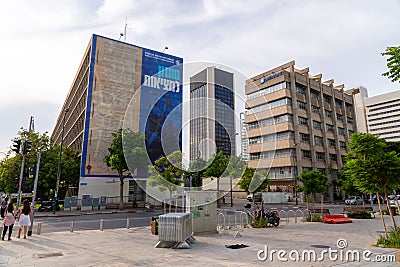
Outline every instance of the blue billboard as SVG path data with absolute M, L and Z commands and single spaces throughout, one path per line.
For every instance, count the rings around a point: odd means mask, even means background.
M 139 123 L 140 131 L 145 133 L 146 147 L 149 153 L 149 158 L 153 162 L 162 156 L 170 154 L 175 150 L 181 150 L 182 109 L 182 103 L 183 59 L 181 58 L 150 50 L 143 48 L 142 57 L 142 68 L 140 100 L 140 119 Z

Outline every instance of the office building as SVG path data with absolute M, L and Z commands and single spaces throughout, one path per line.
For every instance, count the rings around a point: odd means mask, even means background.
M 207 160 L 213 157 L 217 152 L 222 151 L 226 156 L 235 155 L 235 127 L 233 73 L 228 72 L 214 67 L 208 67 L 190 78 L 190 161 L 200 158 Z
M 119 196 L 119 181 L 116 171 L 112 170 L 105 165 L 103 158 L 107 155 L 113 132 L 128 125 L 131 130 L 143 132 L 146 138 L 146 146 L 150 152 L 149 158 L 153 161 L 165 153 L 161 144 L 161 136 L 163 129 L 168 128 L 166 136 L 175 137 L 173 143 L 180 147 L 180 136 L 182 120 L 180 112 L 171 113 L 173 109 L 180 106 L 182 102 L 182 58 L 155 51 L 96 35 L 93 35 L 89 43 L 54 128 L 51 138 L 53 142 L 60 143 L 64 132 L 63 144 L 80 152 L 81 162 L 79 192 L 79 199 L 84 194 L 95 196 Z M 127 179 L 125 182 L 124 195 L 137 200 L 143 199 L 146 180 Z M 124 117 L 129 119 L 124 123 Z
M 247 99 L 246 104 L 247 113 L 246 117 L 247 133 L 249 140 L 249 167 L 269 171 L 270 189 L 279 191 L 294 192 L 294 187 L 297 182 L 295 177 L 305 171 L 318 170 L 326 174 L 330 182 L 337 178 L 338 171 L 343 167 L 343 158 L 347 150 L 346 145 L 350 135 L 357 130 L 355 118 L 353 98 L 351 94 L 344 92 L 344 85 L 334 86 L 334 80 L 322 81 L 322 74 L 310 75 L 309 68 L 301 69 L 296 69 L 293 61 L 246 80 L 245 90 Z M 339 194 L 331 187 L 327 193 L 328 199 L 332 199 Z

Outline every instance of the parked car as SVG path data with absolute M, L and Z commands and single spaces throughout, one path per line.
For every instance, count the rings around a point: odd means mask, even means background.
M 378 200 L 376 196 L 377 195 L 373 195 L 371 199 L 370 197 L 367 202 L 371 204 L 378 204 Z M 380 202 L 381 204 L 385 203 L 383 196 L 379 196 Z
M 255 202 L 261 202 L 262 200 L 262 193 L 260 192 L 258 193 L 256 193 L 254 194 Z M 248 201 L 253 202 L 253 195 L 252 193 L 248 195 L 247 198 Z
M 390 206 L 393 207 L 397 207 L 399 204 L 400 205 L 399 199 L 400 197 L 399 195 L 395 196 L 397 195 L 389 195 L 388 198 L 390 202 Z M 396 205 L 396 200 L 398 204 L 398 205 Z
M 359 196 L 352 196 L 348 197 L 345 201 L 346 206 L 347 205 L 351 205 L 362 204 L 362 198 Z

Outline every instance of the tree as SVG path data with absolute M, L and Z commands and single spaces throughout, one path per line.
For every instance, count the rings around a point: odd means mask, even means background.
M 245 190 L 248 194 L 251 193 L 253 194 L 253 201 L 254 203 L 255 199 L 254 195 L 255 193 L 264 191 L 268 186 L 269 184 L 269 180 L 268 175 L 264 170 L 260 173 L 255 171 L 255 169 L 246 166 L 246 167 L 240 180 L 238 183 L 239 187 L 243 190 Z
M 348 146 L 350 150 L 346 155 L 346 162 L 344 171 L 344 175 L 348 176 L 357 188 L 364 193 L 377 193 L 379 208 L 380 209 L 382 222 L 385 230 L 386 237 L 387 237 L 387 233 L 379 198 L 379 193 L 384 193 L 386 200 L 389 192 L 400 187 L 399 186 L 398 174 L 400 171 L 400 159 L 395 151 L 388 151 L 386 142 L 375 135 L 362 133 L 356 133 L 351 136 Z M 394 220 L 389 201 L 388 200 L 387 206 L 393 225 L 394 231 L 398 231 Z
M 230 177 L 234 179 L 239 178 L 241 177 L 243 173 L 246 168 L 247 163 L 240 158 L 240 157 L 233 155 L 229 157 L 229 161 L 226 172 L 228 173 Z
M 384 50 L 386 51 L 380 54 L 383 56 L 388 56 L 387 61 L 387 66 L 389 70 L 381 75 L 388 77 L 392 82 L 400 81 L 400 46 L 396 46 L 398 47 L 388 47 Z
M 190 181 L 188 187 L 201 187 L 202 185 L 202 177 L 203 177 L 207 167 L 207 161 L 199 157 L 191 162 L 190 163 L 188 170 L 186 174 L 187 177 L 190 177 Z
M 215 157 L 210 158 L 208 161 L 208 166 L 204 174 L 205 177 L 209 177 L 213 179 L 217 179 L 217 187 L 218 199 L 219 197 L 219 185 L 220 179 L 223 175 L 227 174 L 226 172 L 229 162 L 228 158 L 224 155 L 222 151 L 220 151 L 213 156 Z
M 103 160 L 107 166 L 112 169 L 117 171 L 120 182 L 120 204 L 119 209 L 123 210 L 124 206 L 123 196 L 124 180 L 125 178 L 131 176 L 135 171 L 139 171 L 144 169 L 146 165 L 146 158 L 147 154 L 144 143 L 145 141 L 143 133 L 136 133 L 128 129 L 120 129 L 113 133 L 112 134 L 112 138 L 110 146 L 108 148 L 108 155 L 105 156 Z
M 307 196 L 311 194 L 312 196 L 313 210 L 315 210 L 315 205 L 314 200 L 316 192 L 317 193 L 323 193 L 327 190 L 327 186 L 326 183 L 328 179 L 326 175 L 321 172 L 316 170 L 311 170 L 313 171 L 306 172 L 302 172 L 299 178 L 298 179 L 302 184 L 302 186 L 299 186 L 298 191 L 303 193 Z
M 178 185 L 181 185 L 183 181 L 182 178 L 184 171 L 182 167 L 182 153 L 179 151 L 175 151 L 168 156 L 163 156 L 154 162 L 154 165 L 148 165 L 149 178 L 150 178 L 149 184 L 152 186 L 157 186 L 161 192 L 168 190 L 169 194 L 169 200 L 172 201 L 172 192 L 176 190 Z M 169 212 L 171 212 L 171 201 L 169 207 Z

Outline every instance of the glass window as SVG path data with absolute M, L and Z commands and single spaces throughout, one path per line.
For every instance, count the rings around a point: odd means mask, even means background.
M 305 102 L 299 101 L 297 101 L 297 107 L 300 109 L 306 110 L 306 106 L 307 106 Z
M 324 112 L 326 117 L 332 118 L 332 112 L 328 110 L 325 109 Z
M 306 95 L 306 87 L 302 85 L 296 83 L 296 92 L 303 95 Z
M 298 117 L 298 121 L 299 125 L 304 125 L 308 126 L 308 119 L 303 117 Z
M 319 92 L 314 90 L 310 90 L 310 94 L 311 98 L 318 99 L 319 99 L 319 95 L 320 96 Z
M 325 94 L 323 94 L 323 98 L 324 102 L 329 103 L 327 104 L 331 104 L 332 100 L 331 96 L 329 96 Z
M 354 132 L 355 131 L 349 130 L 348 131 L 350 137 Z M 396 125 L 396 127 L 397 127 L 397 126 Z
M 344 122 L 344 116 L 340 114 L 336 113 L 338 114 L 336 114 L 337 120 Z
M 311 108 L 313 113 L 321 114 L 320 113 L 320 108 L 316 106 L 312 105 Z
M 335 154 L 331 154 L 330 152 L 329 156 L 330 160 L 336 162 L 337 162 L 337 155 Z
M 343 106 L 342 101 L 337 99 L 335 99 L 335 104 L 336 108 L 340 108 L 340 110 Z
M 309 150 L 301 150 L 301 154 L 302 158 L 307 158 L 311 159 L 311 151 Z
M 310 134 L 300 133 L 300 139 L 302 142 L 306 142 L 309 143 L 310 141 Z
M 313 121 L 313 127 L 316 129 L 322 129 L 322 123 L 318 121 Z
M 314 136 L 314 141 L 315 145 L 323 145 L 323 138 L 319 136 Z
M 347 122 L 349 123 L 353 123 L 354 122 L 353 118 L 349 117 L 347 117 Z
M 350 104 L 346 104 L 346 110 L 349 112 L 353 112 L 353 106 Z
M 319 160 L 325 160 L 325 153 L 321 152 L 316 152 L 316 159 Z
M 339 134 L 344 136 L 345 134 L 345 129 L 341 127 L 338 127 L 338 132 Z
M 339 141 L 340 148 L 342 148 L 346 149 L 347 148 L 346 143 L 347 142 Z
M 334 139 L 328 139 L 328 145 L 332 147 L 335 147 L 336 146 L 335 141 Z
M 259 97 L 263 95 L 269 94 L 276 91 L 287 88 L 288 89 L 290 89 L 290 83 L 286 82 L 282 82 L 265 88 L 256 92 L 247 95 L 247 100 L 250 100 Z
M 283 99 L 276 100 L 265 104 L 248 109 L 248 114 L 252 114 L 263 111 L 268 110 L 281 106 L 287 105 L 291 105 L 291 99 L 289 98 L 281 98 Z
M 333 133 L 334 129 L 334 126 L 330 124 L 326 123 L 326 130 L 328 131 L 332 131 Z

